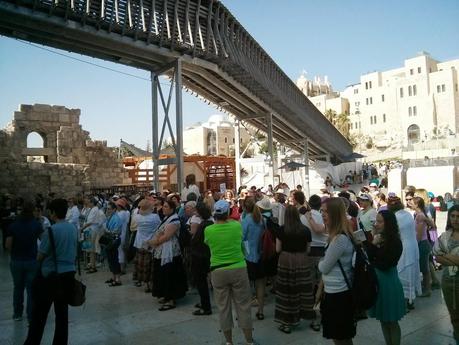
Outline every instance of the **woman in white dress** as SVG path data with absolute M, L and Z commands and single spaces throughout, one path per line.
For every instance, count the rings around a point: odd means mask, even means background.
M 388 209 L 394 212 L 399 226 L 401 240 L 403 246 L 403 250 L 397 266 L 399 278 L 402 284 L 407 305 L 408 310 L 414 309 L 414 299 L 416 298 L 416 294 L 420 295 L 422 293 L 420 272 L 419 267 L 419 250 L 416 235 L 416 228 L 414 219 L 410 212 L 404 209 L 404 206 L 401 201 L 397 196 L 390 196 L 388 200 Z

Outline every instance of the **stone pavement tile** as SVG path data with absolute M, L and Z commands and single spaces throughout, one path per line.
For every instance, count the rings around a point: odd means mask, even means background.
M 402 338 L 402 344 L 405 345 L 455 345 L 455 342 L 453 338 L 441 334 L 433 331 L 430 329 L 426 329 L 424 330 L 420 330 Z

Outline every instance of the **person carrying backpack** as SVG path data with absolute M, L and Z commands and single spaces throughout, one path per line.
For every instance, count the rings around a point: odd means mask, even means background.
M 403 288 L 398 276 L 397 265 L 403 250 L 396 217 L 391 211 L 383 210 L 378 213 L 374 226 L 372 242 L 365 242 L 365 247 L 367 251 L 370 262 L 374 265 L 378 281 L 378 289 L 377 298 L 375 304 L 369 311 L 369 315 L 380 321 L 382 330 L 387 345 L 399 345 L 401 340 L 401 331 L 398 322 L 406 313 Z
M 356 324 L 354 320 L 354 306 L 352 289 L 348 285 L 347 278 L 351 281 L 353 276 L 352 259 L 354 251 L 354 247 L 350 237 L 351 230 L 346 214 L 346 207 L 342 199 L 334 197 L 326 200 L 322 205 L 322 216 L 329 235 L 328 244 L 326 248 L 325 255 L 319 263 L 318 267 L 322 275 L 322 280 L 319 286 L 316 296 L 316 304 L 320 303 L 320 308 L 322 316 L 322 326 L 323 336 L 328 339 L 333 339 L 335 344 L 344 345 L 353 344 L 352 339 L 356 334 Z

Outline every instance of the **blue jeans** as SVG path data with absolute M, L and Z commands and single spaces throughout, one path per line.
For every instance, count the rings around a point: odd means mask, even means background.
M 24 289 L 28 290 L 27 291 L 27 316 L 30 321 L 32 314 L 32 309 L 31 290 L 32 282 L 37 272 L 38 266 L 36 260 L 29 260 L 25 261 L 12 259 L 10 263 L 10 268 L 13 280 L 14 286 L 13 301 L 14 313 L 13 317 L 22 317 L 24 306 Z

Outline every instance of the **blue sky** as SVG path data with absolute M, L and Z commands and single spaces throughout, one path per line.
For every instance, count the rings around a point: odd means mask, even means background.
M 336 90 L 341 90 L 347 85 L 358 82 L 360 75 L 369 72 L 400 67 L 404 59 L 415 56 L 418 51 L 426 51 L 440 61 L 459 58 L 459 0 L 428 1 L 422 0 L 392 1 L 347 1 L 291 0 L 282 2 L 266 0 L 222 0 L 240 22 L 293 80 L 299 76 L 302 70 L 306 70 L 310 78 L 327 75 Z M 151 112 L 150 85 L 148 81 L 120 74 L 67 58 L 0 35 L 0 127 L 4 127 L 11 119 L 19 104 L 47 103 L 82 109 L 81 122 L 84 129 L 89 131 L 93 139 L 106 139 L 109 145 L 117 145 L 120 138 L 143 148 L 151 136 Z M 184 125 L 189 125 L 197 121 L 204 121 L 217 111 L 213 108 L 184 92 Z M 146 72 L 66 52 L 61 53 L 144 78 L 150 77 Z

